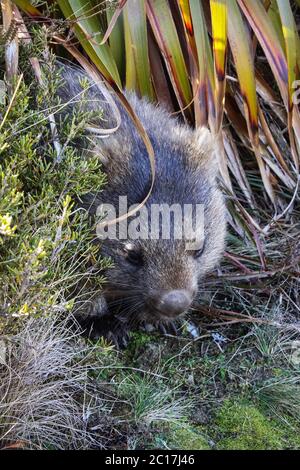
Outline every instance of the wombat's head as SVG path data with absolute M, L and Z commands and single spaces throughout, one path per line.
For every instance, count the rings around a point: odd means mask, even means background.
M 173 153 L 165 157 L 160 155 L 157 165 L 157 176 L 153 191 L 144 208 L 133 217 L 129 218 L 115 239 L 107 239 L 103 241 L 103 253 L 112 258 L 114 265 L 107 273 L 107 295 L 111 302 L 111 306 L 128 318 L 135 317 L 152 323 L 171 320 L 188 310 L 197 294 L 199 280 L 215 266 L 223 252 L 226 224 L 223 198 L 216 182 L 217 170 L 217 163 L 212 156 L 211 139 L 207 133 L 202 134 L 198 141 L 190 141 L 188 145 L 165 146 L 164 151 Z M 135 173 L 132 180 L 128 184 L 128 193 L 130 201 L 130 188 L 136 186 L 136 179 L 140 180 L 144 177 Z

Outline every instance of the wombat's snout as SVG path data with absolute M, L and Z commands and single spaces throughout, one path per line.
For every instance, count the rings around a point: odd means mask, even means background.
M 166 292 L 154 299 L 153 304 L 156 310 L 157 310 L 164 316 L 171 317 L 175 317 L 186 311 L 190 306 L 192 302 L 192 295 L 186 290 L 174 290 Z

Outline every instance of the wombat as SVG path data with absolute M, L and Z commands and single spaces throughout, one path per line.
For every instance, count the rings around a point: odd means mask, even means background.
M 100 236 L 102 254 L 111 258 L 114 264 L 105 274 L 107 280 L 101 297 L 92 300 L 83 307 L 77 317 L 90 336 L 96 338 L 102 334 L 117 341 L 125 337 L 127 331 L 140 323 L 167 324 L 188 311 L 197 295 L 198 283 L 205 274 L 212 270 L 219 261 L 223 251 L 226 228 L 225 205 L 217 180 L 218 172 L 213 138 L 207 128 L 201 128 L 195 131 L 169 115 L 165 109 L 150 102 L 146 98 L 140 99 L 133 92 L 126 92 L 127 98 L 150 138 L 155 154 L 156 175 L 152 191 L 143 208 L 145 213 L 142 224 L 137 230 L 143 232 L 145 226 L 150 227 L 154 217 L 152 207 L 195 207 L 200 204 L 204 211 L 200 223 L 195 217 L 195 211 L 189 216 L 192 221 L 193 234 L 184 232 L 182 237 L 175 236 L 183 222 L 171 214 L 167 222 L 159 220 L 155 236 L 133 237 L 122 233 L 112 239 Z M 116 99 L 122 122 L 116 131 L 102 138 L 96 135 L 90 137 L 92 151 L 98 154 L 107 176 L 107 184 L 103 190 L 85 195 L 82 199 L 82 205 L 95 215 L 99 207 L 109 204 L 116 208 L 116 216 L 120 216 L 119 206 L 120 196 L 127 196 L 127 207 L 141 203 L 148 193 L 151 185 L 151 169 L 147 149 L 131 118 L 121 104 Z M 106 128 L 115 127 L 112 110 L 105 97 L 104 85 L 90 83 L 87 106 L 103 113 L 99 125 Z M 62 65 L 64 84 L 60 92 L 62 99 L 68 101 L 79 95 L 82 90 L 80 83 L 85 74 L 76 68 Z M 196 243 L 189 243 L 197 232 L 201 233 Z M 138 213 L 127 218 L 127 226 L 136 217 Z M 164 233 L 164 223 L 169 226 L 170 235 Z

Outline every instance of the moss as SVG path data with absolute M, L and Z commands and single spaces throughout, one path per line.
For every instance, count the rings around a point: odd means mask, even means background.
M 169 448 L 184 450 L 210 450 L 211 448 L 206 437 L 201 433 L 197 427 L 193 427 L 187 424 L 180 425 L 175 423 L 170 425 L 169 433 L 166 439 Z
M 251 404 L 243 403 L 234 403 L 230 400 L 226 400 L 217 415 L 216 424 L 219 432 L 222 436 L 217 445 L 217 449 L 232 450 L 270 450 L 286 448 L 287 442 L 284 430 L 280 427 L 278 423 L 263 415 L 260 410 Z

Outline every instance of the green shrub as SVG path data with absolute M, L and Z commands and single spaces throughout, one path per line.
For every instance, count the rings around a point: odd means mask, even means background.
M 88 156 L 72 144 L 83 136 L 83 130 L 92 113 L 83 111 L 80 102 L 67 119 L 55 113 L 58 135 L 54 140 L 50 129 L 49 114 L 61 104 L 56 92 L 61 80 L 53 55 L 49 54 L 47 66 L 43 66 L 43 86 L 39 85 L 30 71 L 26 72 L 18 87 L 14 101 L 8 106 L 10 97 L 6 97 L 0 105 L 1 127 L 0 144 L 0 311 L 2 324 L 11 324 L 10 319 L 31 315 L 45 315 L 54 310 L 70 310 L 76 297 L 76 287 L 79 282 L 85 284 L 93 277 L 96 281 L 93 288 L 98 288 L 102 281 L 101 269 L 108 264 L 99 257 L 99 247 L 91 242 L 93 235 L 86 211 L 76 211 L 75 199 L 81 194 L 94 189 L 100 190 L 105 181 L 97 156 Z M 61 152 L 58 159 L 57 148 L 53 140 L 58 141 Z M 2 70 L 0 79 L 4 80 L 4 74 Z M 84 83 L 82 101 L 84 101 Z

